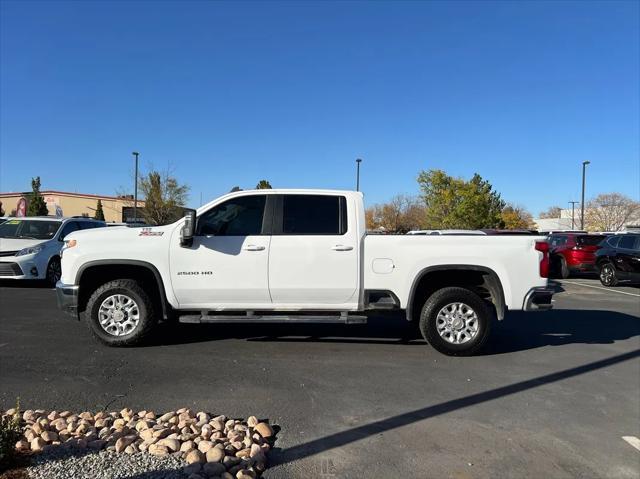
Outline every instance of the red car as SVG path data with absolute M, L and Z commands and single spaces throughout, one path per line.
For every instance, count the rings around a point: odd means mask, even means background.
M 563 278 L 568 278 L 572 273 L 585 272 L 596 272 L 595 262 L 596 258 L 595 254 L 598 249 L 598 245 L 607 237 L 604 235 L 593 235 L 581 233 L 554 233 L 549 236 L 550 255 L 551 263 L 554 272 L 559 276 Z

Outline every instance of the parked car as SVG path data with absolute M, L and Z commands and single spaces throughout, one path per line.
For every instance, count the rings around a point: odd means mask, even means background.
M 554 274 L 563 278 L 567 278 L 572 274 L 582 272 L 596 272 L 595 255 L 599 245 L 607 236 L 601 235 L 594 235 L 578 233 L 565 233 L 561 234 L 550 234 L 549 239 L 551 263 Z
M 601 283 L 605 286 L 616 286 L 620 280 L 629 280 L 635 282 L 640 282 L 640 234 L 622 234 L 611 236 L 601 243 L 600 248 L 596 254 L 596 263 Z
M 10 218 L 0 225 L 0 279 L 44 279 L 54 287 L 61 275 L 60 256 L 60 250 L 67 235 L 75 231 L 97 228 L 105 226 L 104 222 L 86 218 L 27 217 Z
M 166 226 L 139 228 L 105 228 L 99 232 L 73 232 L 62 250 L 62 277 L 57 286 L 58 306 L 75 318 L 84 318 L 97 339 L 110 346 L 124 346 L 142 342 L 160 320 L 176 320 L 189 323 L 362 323 L 367 321 L 366 310 L 404 310 L 407 320 L 416 322 L 426 340 L 438 351 L 452 355 L 469 355 L 481 348 L 487 339 L 494 316 L 501 320 L 508 311 L 550 309 L 553 290 L 548 287 L 548 245 L 545 237 L 521 236 L 448 236 L 366 235 L 363 196 L 357 192 L 317 190 L 250 190 L 231 193 L 186 214 L 185 218 Z
M 4 223 L 5 222 L 10 218 L 6 217 L 0 217 L 0 224 Z

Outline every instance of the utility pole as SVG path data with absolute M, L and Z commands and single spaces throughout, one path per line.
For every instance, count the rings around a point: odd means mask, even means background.
M 356 191 L 359 191 L 360 175 L 360 164 L 362 161 L 362 159 L 358 158 L 357 160 L 356 158 L 357 168 L 356 189 Z
M 584 217 L 585 197 L 585 186 L 586 170 L 586 166 L 591 163 L 589 162 L 591 161 L 583 161 L 582 164 L 582 187 L 581 210 L 581 230 L 584 230 Z
M 134 223 L 137 223 L 137 201 L 138 179 L 138 161 L 139 153 L 135 151 L 131 153 L 134 155 L 135 159 L 135 167 L 134 200 Z
M 572 206 L 572 217 L 571 215 L 572 221 L 572 230 L 575 229 L 575 223 L 574 216 L 575 208 L 575 204 L 576 204 L 580 203 L 576 201 L 569 201 L 569 202 Z

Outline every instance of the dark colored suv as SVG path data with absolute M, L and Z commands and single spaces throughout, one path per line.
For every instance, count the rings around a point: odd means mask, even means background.
M 595 262 L 595 255 L 599 245 L 606 237 L 602 235 L 594 235 L 578 233 L 554 233 L 549 236 L 550 258 L 553 271 L 555 274 L 563 278 L 568 278 L 571 273 L 596 271 Z
M 605 286 L 614 286 L 621 280 L 629 280 L 635 282 L 640 282 L 640 234 L 623 234 L 610 237 L 601 243 L 600 248 L 596 254 L 596 265 L 598 270 L 601 283 Z

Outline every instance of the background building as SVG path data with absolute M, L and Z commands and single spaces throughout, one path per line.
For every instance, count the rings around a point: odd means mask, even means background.
M 133 199 L 126 197 L 119 197 L 67 192 L 50 190 L 41 191 L 41 195 L 44 197 L 50 216 L 83 216 L 94 217 L 98 200 L 102 200 L 101 201 L 106 222 L 120 222 L 125 221 L 123 218 L 123 210 L 127 211 L 129 207 L 133 207 Z M 31 192 L 15 193 L 0 193 L 0 200 L 6 216 L 11 215 L 12 211 L 17 210 L 19 201 L 23 198 L 28 199 Z M 144 201 L 138 200 L 139 209 L 144 206 Z M 129 214 L 127 216 L 131 217 L 133 215 Z
M 534 222 L 538 231 L 580 230 L 581 222 L 580 209 L 576 208 L 572 214 L 572 209 L 569 208 L 560 210 L 559 218 L 534 218 Z M 619 231 L 636 231 L 640 224 L 640 210 L 631 215 L 625 222 L 623 226 L 619 228 Z M 592 211 L 590 208 L 585 208 L 585 230 L 601 231 L 597 228 L 589 228 L 590 218 Z

